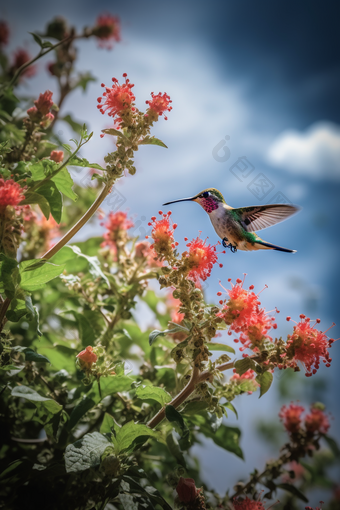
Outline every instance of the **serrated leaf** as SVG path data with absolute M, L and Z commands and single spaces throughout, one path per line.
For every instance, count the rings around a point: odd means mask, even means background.
M 84 470 L 98 466 L 100 464 L 101 456 L 110 444 L 104 435 L 97 432 L 86 434 L 79 440 L 74 443 L 67 446 L 65 452 L 65 467 L 67 473 L 84 471 Z
M 175 424 L 179 429 L 181 433 L 181 439 L 179 440 L 179 444 L 182 449 L 185 450 L 189 448 L 191 444 L 190 441 L 190 433 L 188 428 L 181 414 L 171 405 L 167 405 L 165 408 L 165 415 L 169 422 Z
M 22 205 L 26 205 L 35 204 L 39 205 L 40 208 L 42 212 L 46 219 L 49 219 L 50 213 L 50 206 L 48 200 L 42 195 L 38 193 L 34 192 L 27 192 L 25 196 L 25 200 L 24 200 L 19 204 Z
M 308 498 L 298 489 L 293 485 L 286 483 L 279 483 L 281 484 L 277 484 L 276 487 L 284 490 L 291 493 L 292 494 L 303 501 L 307 503 L 308 503 Z
M 251 368 L 252 369 L 254 368 L 254 364 L 253 360 L 249 357 L 247 357 L 240 360 L 237 360 L 234 365 L 237 374 L 242 375 L 249 369 Z
M 35 417 L 35 420 L 43 425 L 48 436 L 53 436 L 56 440 L 59 426 L 59 423 L 63 413 L 63 407 L 54 400 L 42 396 L 32 389 L 26 386 L 15 386 L 11 393 L 13 397 L 17 397 L 27 399 L 35 405 L 37 409 Z
M 107 128 L 109 129 L 104 129 L 101 131 L 105 134 L 108 134 L 113 136 L 117 136 L 122 138 L 126 140 L 128 140 L 128 139 L 123 132 L 113 128 Z
M 51 179 L 56 185 L 59 191 L 69 198 L 74 202 L 78 200 L 78 195 L 74 192 L 72 188 L 74 184 L 73 180 L 66 167 L 64 167 Z
M 136 395 L 139 399 L 144 400 L 154 400 L 158 402 L 162 407 L 167 403 L 169 403 L 172 399 L 171 395 L 166 391 L 162 388 L 153 386 L 148 386 L 142 385 L 137 388 Z
M 47 201 L 50 207 L 51 214 L 57 223 L 60 224 L 61 220 L 62 210 L 62 196 L 55 183 L 50 180 L 38 188 L 36 192 L 44 197 Z
M 160 146 L 166 148 L 168 148 L 162 141 L 155 137 L 151 137 L 147 136 L 138 142 L 139 145 L 145 145 L 147 144 Z
M 159 434 L 151 429 L 146 425 L 141 424 L 137 424 L 131 421 L 121 427 L 119 431 L 116 436 L 117 443 L 119 452 L 125 451 L 126 452 L 133 450 L 137 444 L 142 444 L 150 437 L 159 438 Z
M 236 409 L 232 403 L 231 402 L 227 402 L 223 404 L 223 407 L 230 409 L 232 411 L 233 411 L 237 418 L 238 418 L 238 414 Z
M 47 357 L 40 354 L 39 354 L 32 349 L 30 348 L 25 348 L 23 351 L 25 355 L 25 360 L 27 361 L 42 362 L 46 362 L 51 363 L 50 361 Z
M 70 417 L 68 424 L 68 429 L 71 430 L 87 412 L 100 402 L 104 398 L 109 395 L 113 395 L 118 392 L 130 390 L 133 380 L 131 377 L 123 375 L 121 376 L 110 376 L 100 379 L 101 392 L 99 392 L 98 385 L 96 382 L 92 388 L 75 407 L 72 411 Z
M 28 261 L 24 261 L 19 264 L 21 278 L 20 287 L 27 291 L 32 292 L 41 288 L 49 281 L 60 275 L 64 269 L 64 265 L 56 265 L 46 261 L 42 266 L 30 271 L 24 270 L 33 262 L 30 260 Z
M 164 330 L 164 331 L 155 330 L 150 333 L 149 336 L 149 345 L 151 346 L 154 342 L 158 336 L 163 336 L 167 334 L 171 334 L 175 333 L 179 331 L 185 331 L 187 332 L 188 330 L 182 326 L 178 325 L 177 325 L 173 328 Z
M 71 166 L 74 166 L 88 168 L 92 168 L 104 171 L 106 171 L 106 169 L 95 163 L 90 163 L 87 159 L 83 158 L 79 158 L 78 156 L 73 156 L 71 160 L 67 163 Z M 66 148 L 65 144 L 64 147 Z
M 235 350 L 230 346 L 225 344 L 219 343 L 211 342 L 207 344 L 208 349 L 211 351 L 218 351 L 229 352 L 235 354 Z
M 272 383 L 273 379 L 273 375 L 272 373 L 267 371 L 262 374 L 258 375 L 255 380 L 260 386 L 260 394 L 259 398 L 265 394 L 269 389 Z
M 49 41 L 43 41 L 37 34 L 30 32 L 29 32 L 33 37 L 36 43 L 43 49 L 52 47 L 54 45 Z

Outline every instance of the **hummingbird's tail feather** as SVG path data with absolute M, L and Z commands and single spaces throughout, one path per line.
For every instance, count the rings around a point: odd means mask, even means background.
M 283 252 L 292 253 L 296 253 L 296 250 L 287 249 L 270 243 L 258 240 L 257 242 L 256 240 L 256 244 L 259 244 L 268 248 L 271 249 Z

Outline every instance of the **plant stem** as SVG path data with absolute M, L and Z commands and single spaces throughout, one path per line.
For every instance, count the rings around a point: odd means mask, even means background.
M 191 394 L 195 389 L 199 379 L 199 369 L 196 367 L 194 367 L 191 377 L 188 383 L 181 391 L 169 404 L 175 408 L 179 407 Z M 156 427 L 165 417 L 165 407 L 163 407 L 147 424 L 148 427 L 152 429 Z
M 71 35 L 66 38 L 60 41 L 54 45 L 50 47 L 44 51 L 41 50 L 38 54 L 38 55 L 22 65 L 15 73 L 14 75 L 8 84 L 4 89 L 12 87 L 23 72 L 23 71 L 40 58 L 44 56 L 51 51 L 70 40 L 73 39 L 79 38 L 79 36 L 78 36 Z M 0 93 L 0 98 L 4 93 L 4 91 Z
M 194 367 L 193 372 L 190 379 L 188 383 L 174 399 L 168 404 L 176 408 L 178 407 L 195 391 L 197 384 L 203 382 L 214 374 L 208 370 L 200 373 L 198 368 Z M 147 426 L 153 429 L 165 418 L 165 406 L 147 423 Z M 230 369 L 234 367 L 234 362 L 228 362 L 220 365 L 216 367 L 216 370 L 223 371 Z
M 40 187 L 46 182 L 50 180 L 58 174 L 62 169 L 68 165 L 74 156 L 78 153 L 82 146 L 86 144 L 90 139 L 91 138 L 93 133 L 91 133 L 87 139 L 83 140 L 82 137 L 76 149 L 63 164 L 59 167 L 53 172 L 42 180 L 37 182 L 34 186 L 28 189 L 28 193 L 33 192 Z
M 106 184 L 97 198 L 91 206 L 86 212 L 80 220 L 66 233 L 63 238 L 58 241 L 54 246 L 43 255 L 42 259 L 49 259 L 55 255 L 60 249 L 66 245 L 68 241 L 72 239 L 77 232 L 86 224 L 96 211 L 109 193 L 110 187 L 108 184 Z
M 109 193 L 111 184 L 106 183 L 101 192 L 95 201 L 92 205 L 78 222 L 65 234 L 63 238 L 58 241 L 54 246 L 43 255 L 42 259 L 48 260 L 56 254 L 61 248 L 65 246 L 68 241 L 72 239 L 75 234 L 86 224 L 96 211 Z M 0 309 L 0 333 L 3 328 L 5 316 L 11 301 L 9 298 L 6 298 L 2 305 Z

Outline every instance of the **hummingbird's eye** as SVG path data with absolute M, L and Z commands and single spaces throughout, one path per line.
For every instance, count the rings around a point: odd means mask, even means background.
M 202 196 L 205 198 L 209 197 L 209 191 L 208 193 L 207 191 L 203 193 Z

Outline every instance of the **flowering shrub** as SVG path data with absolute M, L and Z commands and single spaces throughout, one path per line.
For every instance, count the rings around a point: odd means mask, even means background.
M 328 435 L 330 423 L 322 405 L 315 403 L 307 414 L 300 403 L 282 407 L 279 416 L 289 437 L 276 458 L 221 495 L 215 494 L 202 482 L 198 464 L 192 460 L 192 447 L 201 441 L 202 434 L 230 454 L 243 458 L 238 427 L 227 425 L 227 411 L 237 412 L 233 402 L 237 397 L 258 391 L 260 396 L 266 394 L 277 372 L 305 369 L 307 377 L 316 374 L 322 360 L 328 368 L 332 362 L 329 353 L 333 341 L 303 314 L 286 339 L 276 336 L 277 322 L 262 306 L 252 284 L 247 291 L 241 278 L 218 293 L 219 303 L 206 304 L 201 284 L 210 277 L 213 266 L 223 267 L 218 247 L 199 237 L 185 240 L 185 249 L 181 254 L 170 210 L 151 217 L 148 239 L 138 239 L 133 233 L 134 221 L 127 211 L 113 211 L 103 218 L 104 233 L 75 244 L 74 235 L 90 221 L 122 176 L 135 173 L 134 153 L 145 145 L 167 146 L 151 134 L 154 124 L 172 110 L 170 95 L 165 92 L 151 95 L 145 112 L 139 111 L 129 78 L 124 74 L 122 84 L 114 77 L 111 88 L 104 85 L 96 107 L 113 120 L 114 126 L 94 135 L 100 152 L 100 136 L 114 136 L 116 149 L 104 156 L 105 166 L 82 159 L 78 152 L 94 136 L 68 116 L 62 118 L 78 135 L 72 146 L 61 142 L 53 131 L 66 97 L 79 87 L 85 90 L 93 76 L 75 71 L 76 41 L 93 37 L 105 49 L 120 41 L 120 20 L 110 14 L 100 15 L 94 25 L 79 33 L 62 18 L 51 20 L 43 35 L 32 35 L 41 49 L 33 59 L 24 50 L 4 59 L 0 91 L 0 110 L 5 113 L 0 128 L 0 333 L 1 425 L 3 445 L 0 451 L 1 472 L 0 477 L 1 506 L 8 508 L 127 509 L 266 509 L 283 491 L 306 502 L 305 494 L 293 483 L 297 464 L 307 471 L 306 457 L 314 458 L 324 440 L 336 451 L 336 444 Z M 49 53 L 54 57 L 46 66 L 57 85 L 58 93 L 39 91 L 21 117 L 16 113 L 22 104 L 15 86 L 36 72 L 33 63 Z M 69 167 L 90 168 L 96 187 L 85 190 L 73 182 Z M 145 331 L 141 328 L 135 307 L 142 302 L 155 320 Z M 3 52 L 11 34 L 6 23 L 0 21 L 0 47 Z M 233 336 L 241 354 L 228 344 L 217 341 L 223 329 Z

